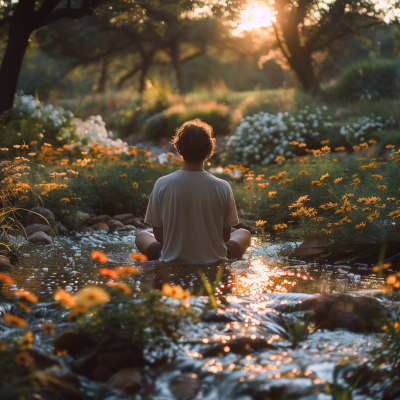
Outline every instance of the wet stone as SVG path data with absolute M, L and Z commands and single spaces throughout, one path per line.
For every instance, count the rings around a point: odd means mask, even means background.
M 77 211 L 76 213 L 76 217 L 79 223 L 79 224 L 83 226 L 88 224 L 90 220 L 90 215 L 81 211 Z
M 107 223 L 103 222 L 100 222 L 92 225 L 91 224 L 91 228 L 95 231 L 106 233 L 110 232 L 109 231 L 109 227 Z
M 66 351 L 70 354 L 75 354 L 81 351 L 85 348 L 90 346 L 91 342 L 82 334 L 74 330 L 69 330 L 64 332 L 58 336 L 54 338 L 53 343 L 56 352 L 61 351 Z
M 139 371 L 135 369 L 131 368 L 126 368 L 117 372 L 113 375 L 107 380 L 107 385 L 113 388 L 121 390 L 128 394 L 134 395 L 140 390 L 141 386 L 141 375 Z
M 253 350 L 259 350 L 268 348 L 271 349 L 277 349 L 274 345 L 267 343 L 267 340 L 259 338 L 253 339 L 246 337 L 230 340 L 227 344 L 221 343 L 216 345 L 204 351 L 200 352 L 205 358 L 209 357 L 213 357 L 217 356 L 221 354 L 225 354 L 230 352 L 244 354 L 248 353 Z
M 52 212 L 46 208 L 32 208 L 27 217 L 27 226 L 37 224 L 45 224 L 49 223 L 54 232 L 55 235 L 58 235 L 58 228 L 56 223 L 55 218 Z
M 6 272 L 11 270 L 12 268 L 12 266 L 10 261 L 7 256 L 1 255 L 0 256 L 0 272 Z
M 327 242 L 326 242 L 325 238 L 322 238 L 317 237 L 313 238 L 307 239 L 298 247 L 294 251 L 289 257 L 300 257 L 311 256 L 320 254 L 324 251 L 324 247 L 327 246 Z
M 109 353 L 99 354 L 97 358 L 97 365 L 101 366 L 105 366 L 109 368 L 113 371 L 117 371 L 124 368 L 144 366 L 149 364 L 148 363 L 141 354 L 130 353 L 124 352 L 115 352 Z
M 52 368 L 41 371 L 40 375 L 41 375 L 40 383 L 43 387 L 52 389 L 66 400 L 77 400 L 77 392 L 79 393 L 80 382 L 76 375 L 70 371 L 56 368 Z
M 243 320 L 240 316 L 235 314 L 231 312 L 225 311 L 222 313 L 217 312 L 213 310 L 212 311 L 208 311 L 201 314 L 201 320 L 204 322 L 221 322 L 225 323 L 235 321 L 243 321 Z
M 124 225 L 134 224 L 135 220 L 133 214 L 129 213 L 125 214 L 121 214 L 113 216 L 112 219 L 120 222 Z
M 108 226 L 111 234 L 112 233 L 116 231 L 123 230 L 125 229 L 125 227 L 120 221 L 114 220 L 110 220 L 109 222 L 108 220 Z
M 96 380 L 94 381 L 106 382 L 113 374 L 113 373 L 111 369 L 105 366 L 97 366 L 94 370 L 91 375 L 91 379 Z
M 90 224 L 91 226 L 99 223 L 105 223 L 107 224 L 112 218 L 108 215 L 101 215 L 93 217 L 90 220 Z
M 200 390 L 200 383 L 198 378 L 196 374 L 182 374 L 172 379 L 169 386 L 172 394 L 174 395 L 177 400 L 189 400 L 195 398 Z
M 75 359 L 71 366 L 71 370 L 77 374 L 89 377 L 91 376 L 97 364 L 97 357 L 96 353 L 91 353 L 87 355 L 76 359 Z
M 48 235 L 52 234 L 51 233 L 51 229 L 49 225 L 41 224 L 32 224 L 34 225 L 30 225 L 24 228 L 25 230 L 26 235 L 28 238 L 32 235 L 37 232 L 43 232 Z
M 41 243 L 48 244 L 52 243 L 52 238 L 43 232 L 39 231 L 35 233 L 28 237 L 27 241 L 34 244 L 38 243 Z
M 389 314 L 383 305 L 377 300 L 373 298 L 364 296 L 355 297 L 344 294 L 322 294 L 302 301 L 296 309 L 303 311 L 311 311 L 316 324 L 320 328 L 330 329 L 331 330 L 340 328 L 348 329 L 354 331 L 376 331 L 387 322 Z

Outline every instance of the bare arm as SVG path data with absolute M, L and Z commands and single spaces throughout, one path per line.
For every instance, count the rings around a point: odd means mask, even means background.
M 155 238 L 159 243 L 163 244 L 163 227 L 159 228 L 160 227 L 154 227 L 153 225 L 153 231 Z
M 223 228 L 223 238 L 224 242 L 228 242 L 226 241 L 230 240 L 231 234 L 231 227 L 226 227 L 228 228 Z

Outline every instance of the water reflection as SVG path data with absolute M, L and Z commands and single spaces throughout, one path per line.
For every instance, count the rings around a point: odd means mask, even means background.
M 309 263 L 298 261 L 280 260 L 271 253 L 272 246 L 268 248 L 269 257 L 265 249 L 256 242 L 242 261 L 232 262 L 225 262 L 209 265 L 179 264 L 167 264 L 159 262 L 135 263 L 142 271 L 138 283 L 141 287 L 149 286 L 160 289 L 165 282 L 181 286 L 196 293 L 204 286 L 198 274 L 202 271 L 210 282 L 214 282 L 219 268 L 223 267 L 223 277 L 217 290 L 221 293 L 232 293 L 238 296 L 255 296 L 265 293 L 311 293 L 352 292 L 379 289 L 383 283 L 383 278 L 379 279 L 371 272 L 371 268 L 366 266 L 336 265 Z M 11 273 L 17 287 L 41 295 L 51 294 L 58 288 L 74 291 L 87 284 L 97 284 L 109 279 L 99 275 L 99 268 L 105 266 L 90 257 L 92 250 L 99 250 L 107 254 L 108 258 L 107 268 L 114 268 L 118 265 L 132 264 L 129 254 L 137 251 L 134 244 L 135 234 L 106 235 L 96 234 L 75 239 L 67 238 L 59 238 L 53 246 L 25 244 L 21 247 L 23 255 Z

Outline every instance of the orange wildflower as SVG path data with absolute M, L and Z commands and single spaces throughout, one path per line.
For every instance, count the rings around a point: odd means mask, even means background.
M 28 328 L 28 322 L 24 319 L 11 314 L 4 314 L 4 315 L 3 319 L 5 324 L 14 326 L 19 328 L 24 329 Z
M 130 258 L 135 261 L 146 261 L 148 260 L 147 256 L 142 254 L 135 253 L 130 255 Z
M 99 271 L 100 274 L 105 276 L 109 276 L 111 279 L 115 279 L 118 278 L 118 275 L 117 271 L 105 268 L 101 268 Z
M 13 282 L 12 278 L 8 275 L 4 273 L 0 273 L 0 280 L 1 280 L 8 284 L 13 284 Z
M 98 260 L 99 261 L 103 263 L 107 262 L 108 261 L 107 256 L 103 253 L 99 251 L 93 251 L 91 255 L 92 259 Z
M 129 278 L 131 274 L 138 275 L 136 274 L 140 274 L 140 270 L 135 267 L 131 266 L 121 266 L 116 269 L 116 273 L 117 272 L 119 277 L 124 278 Z
M 29 292 L 30 291 L 17 290 L 16 293 L 20 298 L 25 298 L 30 302 L 35 304 L 38 303 L 38 299 L 37 296 Z
M 76 302 L 72 295 L 68 292 L 62 289 L 60 289 L 56 291 L 54 295 L 55 300 L 60 302 L 61 303 L 63 307 L 69 308 L 73 307 L 72 308 L 76 306 Z

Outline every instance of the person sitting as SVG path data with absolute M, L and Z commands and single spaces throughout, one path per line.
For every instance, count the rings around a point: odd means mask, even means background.
M 144 221 L 153 227 L 153 233 L 142 231 L 137 234 L 135 243 L 139 251 L 147 256 L 149 261 L 156 260 L 167 262 L 179 261 L 197 263 L 211 263 L 226 259 L 241 259 L 243 255 L 251 243 L 251 233 L 244 229 L 238 229 L 231 234 L 231 227 L 239 223 L 234 197 L 229 182 L 218 178 L 204 170 L 204 162 L 214 154 L 216 147 L 216 141 L 213 137 L 213 130 L 211 126 L 199 119 L 194 119 L 186 122 L 177 130 L 171 142 L 175 147 L 178 153 L 183 159 L 182 169 L 158 179 L 155 184 L 149 200 L 146 216 Z

